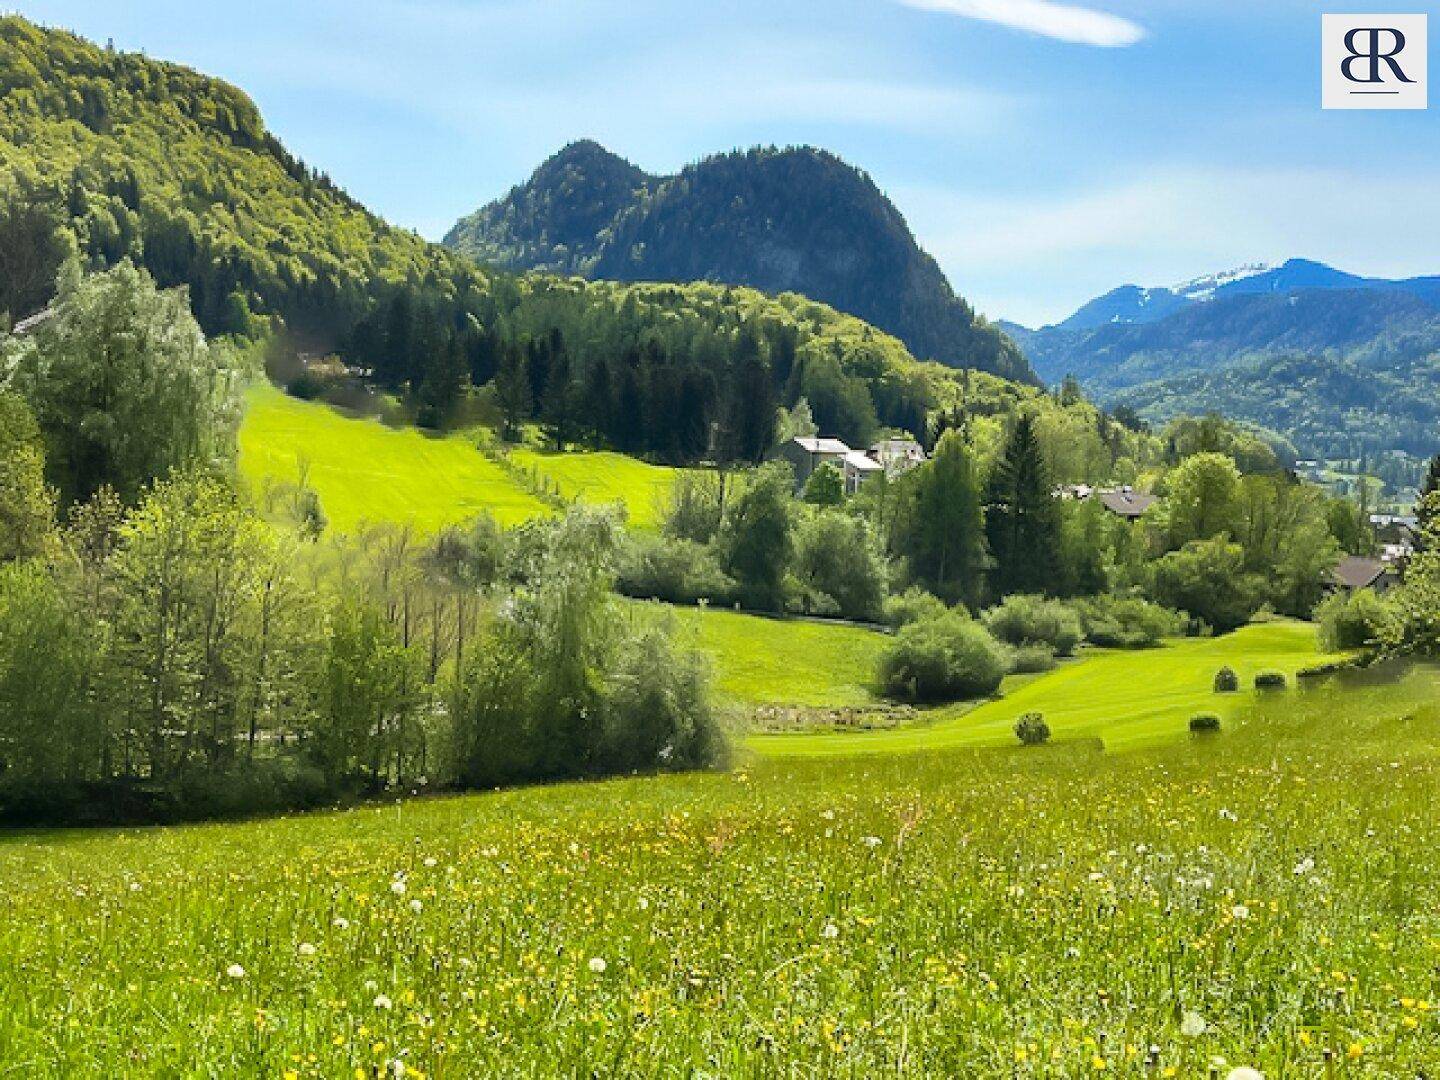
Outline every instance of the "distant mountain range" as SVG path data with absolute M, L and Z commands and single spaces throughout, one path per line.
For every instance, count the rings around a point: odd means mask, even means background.
M 708 281 L 804 295 L 860 317 L 900 338 L 916 357 L 1028 381 L 1036 379 L 1015 343 L 996 327 L 977 317 L 969 304 L 955 294 L 937 263 L 920 248 L 900 212 L 867 175 L 828 152 L 809 147 L 755 149 L 709 157 L 672 176 L 653 176 L 590 140 L 572 143 L 538 167 L 527 182 L 459 221 L 443 240 L 446 245 L 481 262 L 514 270 L 531 270 L 623 281 Z
M 1060 323 L 1034 331 L 1010 322 L 1001 324 L 1018 341 L 1040 376 L 1051 384 L 1073 374 L 1091 394 L 1109 405 L 1129 405 L 1150 419 L 1215 410 L 1269 427 L 1291 438 L 1307 454 L 1350 454 L 1361 450 L 1403 449 L 1418 454 L 1440 452 L 1440 276 L 1395 280 L 1361 277 L 1313 261 L 1293 259 L 1280 266 L 1249 266 L 1164 289 L 1125 285 L 1091 301 Z

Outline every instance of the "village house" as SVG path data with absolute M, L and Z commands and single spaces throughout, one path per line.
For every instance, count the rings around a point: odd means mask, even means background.
M 796 436 L 777 449 L 775 456 L 790 463 L 794 469 L 798 486 L 803 486 L 816 469 L 828 462 L 841 470 L 847 494 L 854 494 L 869 480 L 881 474 L 899 475 L 925 460 L 924 450 L 911 440 L 890 440 L 876 445 L 869 454 L 854 450 L 840 439 L 815 436 Z M 879 452 L 884 447 L 884 456 Z
M 1332 573 L 1336 589 L 1349 594 L 1368 588 L 1379 594 L 1384 594 L 1400 582 L 1399 574 L 1395 566 L 1379 558 L 1352 555 L 1342 558 Z
M 797 436 L 780 446 L 775 456 L 790 463 L 794 468 L 797 484 L 803 485 L 820 465 L 828 462 L 842 469 L 846 456 L 852 452 L 850 447 L 838 439 L 809 436 Z
M 885 466 L 863 453 L 853 450 L 846 454 L 842 464 L 847 494 L 855 494 L 865 482 L 875 476 L 886 472 Z
M 909 438 L 889 438 L 874 444 L 869 451 L 869 457 L 882 466 L 888 478 L 895 478 L 926 462 L 927 455 L 924 449 L 916 440 Z

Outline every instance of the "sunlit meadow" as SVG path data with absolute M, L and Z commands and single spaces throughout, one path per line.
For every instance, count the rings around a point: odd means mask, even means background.
M 476 1074 L 1198 1076 L 1250 1064 L 1270 1075 L 1408 1075 L 1440 1059 L 1440 861 L 1433 841 L 1440 740 L 1434 676 L 1420 672 L 1399 685 L 1291 692 L 1256 707 L 1231 733 L 1123 754 L 1063 743 L 1043 750 L 950 751 L 816 760 L 758 756 L 726 774 L 623 781 L 417 801 L 279 821 L 156 830 L 10 836 L 0 841 L 0 1060 L 7 1075 L 471 1076 Z

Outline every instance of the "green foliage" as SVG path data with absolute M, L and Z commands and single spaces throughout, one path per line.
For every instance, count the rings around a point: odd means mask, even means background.
M 1060 586 L 1060 517 L 1052 483 L 1040 449 L 1032 416 L 1023 413 L 1016 422 L 1001 458 L 991 474 L 987 491 L 986 530 L 995 564 L 992 576 L 992 591 L 999 596 L 1017 592 L 1054 593 Z
M 1036 746 L 1043 745 L 1050 740 L 1051 732 L 1049 727 L 1042 714 L 1036 713 L 1026 713 L 1018 718 L 1015 724 L 1014 730 L 1017 737 L 1024 746 Z
M 872 621 L 880 618 L 887 589 L 887 568 L 867 521 L 834 511 L 818 511 L 802 518 L 795 535 L 794 572 L 807 592 L 832 599 L 837 613 L 847 618 Z
M 1085 639 L 1096 646 L 1133 649 L 1158 647 L 1165 639 L 1183 633 L 1184 619 L 1176 612 L 1136 596 L 1117 596 L 1113 594 L 1102 594 L 1094 597 L 1077 599 L 1072 605 L 1080 617 Z
M 908 558 L 911 573 L 917 581 L 943 600 L 974 604 L 981 594 L 986 560 L 983 511 L 974 461 L 961 433 L 952 430 L 943 435 L 930 462 L 910 472 L 896 484 L 896 521 L 893 527 L 900 553 Z
M 183 291 L 159 291 L 148 274 L 124 261 L 113 270 L 81 279 L 76 272 L 64 275 L 55 314 L 16 346 L 14 385 L 33 410 L 45 440 L 47 473 L 65 503 L 82 501 L 106 485 L 130 502 L 150 480 L 188 466 L 222 467 L 233 459 L 240 412 L 240 371 L 229 349 L 208 344 L 189 312 Z
M 1017 594 L 1008 597 L 1000 604 L 985 612 L 983 618 L 986 628 L 999 640 L 1012 645 L 1044 645 L 1060 656 L 1070 656 L 1084 636 L 1081 619 L 1072 607 L 1060 601 L 1048 600 L 1041 596 Z
M 948 613 L 943 616 L 909 624 L 901 628 L 879 660 L 878 680 L 891 697 L 920 702 L 952 701 L 988 696 L 996 691 L 1007 670 L 1005 650 L 982 625 L 958 613 Z
M 1374 650 L 1394 634 L 1395 613 L 1372 589 L 1362 589 L 1352 593 L 1337 591 L 1325 599 L 1314 611 L 1321 648 L 1328 652 L 1339 652 L 1365 649 Z
M 579 508 L 535 533 L 542 543 L 529 586 L 516 593 L 496 618 L 486 644 L 460 676 L 451 699 L 463 781 L 481 786 L 646 768 L 692 767 L 713 762 L 724 752 L 724 742 L 708 704 L 708 674 L 693 655 L 675 649 L 665 628 L 625 626 L 620 620 L 611 589 L 620 537 L 617 521 L 605 512 Z
M 1038 674 L 1053 670 L 1057 665 L 1056 654 L 1050 646 L 1042 644 L 1016 646 L 1009 650 L 1008 671 L 1013 674 Z
M 771 293 L 795 291 L 853 313 L 905 340 L 915 355 L 1018 379 L 1033 378 L 1014 343 L 955 296 L 936 264 L 918 248 L 899 214 L 869 177 L 822 150 L 810 148 L 760 148 L 710 157 L 670 177 L 652 177 L 589 140 L 569 145 L 540 166 L 527 183 L 456 223 L 444 243 L 489 264 L 629 281 L 719 281 L 749 285 Z M 798 253 L 798 263 L 773 257 L 777 246 Z
M 889 596 L 884 603 L 883 620 L 889 626 L 898 628 L 910 623 L 941 616 L 949 610 L 943 601 L 917 586 L 911 586 L 903 594 Z
M 0 391 L 0 563 L 42 555 L 49 547 L 55 523 L 55 494 L 45 481 L 44 449 L 38 425 L 25 402 L 13 394 Z
M 681 471 L 674 476 L 666 505 L 663 512 L 663 531 L 668 536 L 707 545 L 719 532 L 723 514 L 723 484 L 719 474 L 711 471 Z
M 845 497 L 845 481 L 841 469 L 832 462 L 822 462 L 811 474 L 806 481 L 803 490 L 804 501 L 812 505 L 822 507 L 837 507 L 843 504 Z
M 1188 723 L 1188 728 L 1191 733 L 1200 734 L 1211 734 L 1218 733 L 1221 729 L 1221 719 L 1218 714 L 1208 712 L 1193 714 Z
M 622 594 L 636 598 L 661 600 L 672 603 L 688 604 L 703 600 L 725 603 L 732 597 L 736 585 L 722 570 L 712 548 L 687 539 L 633 533 L 625 539 L 619 558 L 617 587 Z
M 776 462 L 759 468 L 746 480 L 743 490 L 730 500 L 716 541 L 722 569 L 736 582 L 739 596 L 746 605 L 759 610 L 779 610 L 784 606 L 786 578 L 793 558 L 795 513 L 792 505 L 793 475 L 788 465 Z
M 1181 550 L 1169 553 L 1155 563 L 1153 569 L 1153 595 L 1161 604 L 1187 612 L 1218 632 L 1228 632 L 1245 624 L 1262 607 L 1264 591 L 1263 583 L 1256 575 L 1245 573 L 1243 548 L 1220 537 L 1189 543 Z
M 0 201 L 0 331 L 38 312 L 52 293 L 58 271 L 65 259 L 74 252 L 74 242 L 62 225 L 59 208 L 50 201 L 31 197 Z
M 1240 685 L 1239 676 L 1233 668 L 1227 665 L 1222 667 L 1216 672 L 1213 682 L 1214 693 L 1235 693 L 1239 691 Z
M 1169 544 L 1175 549 L 1195 541 L 1234 533 L 1239 512 L 1240 474 L 1232 458 L 1217 452 L 1201 452 L 1185 459 L 1165 478 L 1164 524 Z
M 1273 670 L 1266 670 L 1256 674 L 1254 678 L 1254 686 L 1256 690 L 1266 691 L 1277 690 L 1285 690 L 1288 686 L 1288 679 L 1284 672 Z

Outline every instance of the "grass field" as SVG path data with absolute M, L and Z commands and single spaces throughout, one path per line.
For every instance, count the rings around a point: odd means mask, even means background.
M 879 632 L 856 627 L 795 620 L 784 620 L 713 609 L 675 608 L 674 613 L 683 630 L 692 635 L 695 646 L 712 656 L 716 690 L 727 700 L 749 705 L 768 704 L 825 707 L 865 704 L 875 700 L 869 686 L 886 637 Z
M 511 460 L 521 468 L 530 469 L 551 481 L 562 496 L 567 499 L 599 504 L 622 503 L 626 508 L 629 524 L 634 528 L 653 529 L 659 526 L 665 501 L 678 470 L 669 467 L 653 465 L 625 455 L 611 452 L 584 452 L 548 453 L 530 449 L 518 449 L 511 452 Z
M 1386 687 L 1288 692 L 1257 704 L 1236 731 L 1118 755 L 1076 742 L 1035 750 L 936 749 L 926 754 L 759 758 L 739 771 L 435 799 L 247 825 L 0 837 L 0 1071 L 18 1076 L 723 1076 L 1208 1077 L 1245 1064 L 1275 1077 L 1417 1077 L 1440 1061 L 1440 851 L 1433 842 L 1433 808 L 1440 791 L 1440 725 L 1433 674 Z
M 246 417 L 240 433 L 242 474 L 258 494 L 267 477 L 292 482 L 297 478 L 298 460 L 303 456 L 310 464 L 310 483 L 318 492 L 333 529 L 349 532 L 363 521 L 409 524 L 426 533 L 470 518 L 482 510 L 489 510 L 506 527 L 552 512 L 484 456 L 464 436 L 435 437 L 413 429 L 390 429 L 377 421 L 348 418 L 327 405 L 294 399 L 261 380 L 248 392 Z
M 935 710 L 929 723 L 893 731 L 755 736 L 749 744 L 769 754 L 841 754 L 859 751 L 888 752 L 967 746 L 1006 745 L 1014 742 L 1013 725 L 1020 714 L 1042 712 L 1056 740 L 1101 739 L 1112 749 L 1169 741 L 1186 734 L 1189 717 L 1200 711 L 1216 712 L 1228 720 L 1255 698 L 1250 686 L 1256 672 L 1273 668 L 1293 677 L 1295 671 L 1329 658 L 1317 652 L 1314 627 L 1304 622 L 1278 621 L 1250 626 L 1222 637 L 1174 641 L 1157 650 L 1090 652 L 1048 674 L 1003 691 L 1005 696 L 972 709 Z M 803 657 L 795 656 L 785 674 L 791 683 L 802 686 L 808 681 L 842 695 L 849 687 L 829 683 L 836 673 L 828 661 L 806 669 Z M 1215 672 L 1227 664 L 1241 677 L 1242 693 L 1217 696 L 1212 689 Z

